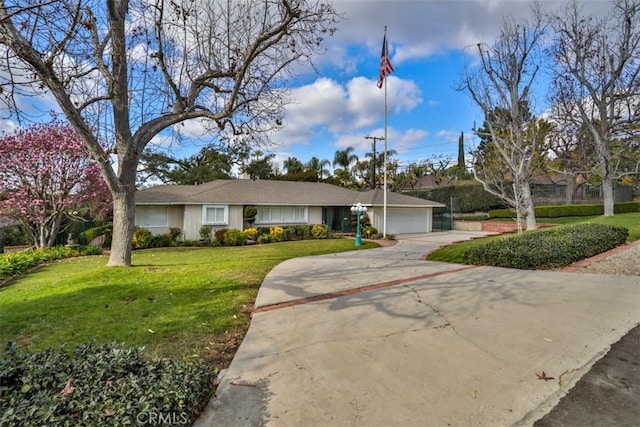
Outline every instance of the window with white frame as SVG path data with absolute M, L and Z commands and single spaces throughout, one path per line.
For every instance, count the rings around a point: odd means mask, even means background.
M 140 227 L 148 228 L 157 227 L 168 227 L 168 208 L 165 206 L 137 206 L 135 216 L 135 224 Z
M 307 207 L 289 207 L 285 206 L 281 207 L 277 206 L 262 206 L 257 208 L 256 224 L 268 224 L 307 223 Z
M 203 225 L 228 225 L 228 211 L 227 206 L 221 205 L 204 205 L 203 208 Z

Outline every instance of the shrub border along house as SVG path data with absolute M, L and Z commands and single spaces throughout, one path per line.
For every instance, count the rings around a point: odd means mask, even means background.
M 545 269 L 563 267 L 614 248 L 624 243 L 628 236 L 628 228 L 601 224 L 578 224 L 576 225 L 540 230 L 516 236 L 500 238 L 470 247 L 464 253 L 463 262 L 467 264 L 496 266 L 523 269 Z

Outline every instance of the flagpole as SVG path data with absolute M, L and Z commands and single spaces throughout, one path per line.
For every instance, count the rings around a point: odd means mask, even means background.
M 388 121 L 387 106 L 387 80 L 385 77 L 384 82 L 384 147 L 383 166 L 384 170 L 383 189 L 383 239 L 386 239 L 387 221 L 387 143 L 388 139 L 387 130 Z M 384 31 L 384 38 L 386 44 L 388 39 L 386 38 L 387 30 L 387 26 L 385 26 Z

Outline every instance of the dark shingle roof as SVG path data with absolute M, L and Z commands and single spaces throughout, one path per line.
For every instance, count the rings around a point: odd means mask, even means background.
M 383 206 L 384 193 L 381 189 L 360 192 L 324 183 L 286 181 L 234 179 L 236 180 L 216 180 L 200 185 L 163 185 L 138 191 L 136 197 L 136 204 L 194 204 L 217 203 L 236 205 L 263 205 L 316 206 L 349 206 L 358 202 L 371 206 Z M 387 191 L 387 206 L 426 207 L 438 207 L 443 205 L 439 203 Z

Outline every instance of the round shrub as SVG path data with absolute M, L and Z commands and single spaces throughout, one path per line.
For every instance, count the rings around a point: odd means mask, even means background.
M 372 226 L 368 226 L 363 229 L 363 234 L 364 234 L 368 237 L 366 238 L 370 238 L 374 235 L 378 234 L 378 230 L 374 227 Z
M 284 231 L 283 227 L 277 226 L 273 226 L 275 227 L 270 227 L 269 235 L 272 242 L 280 242 L 284 240 Z
M 216 241 L 221 244 L 224 244 L 225 240 L 225 235 L 228 230 L 226 229 L 217 229 L 214 234 L 215 240 Z
M 210 227 L 204 226 L 202 226 L 199 231 L 200 238 L 206 241 L 208 241 L 210 240 L 212 231 Z
M 133 238 L 133 248 L 136 249 L 148 248 L 151 244 L 153 239 L 153 234 L 149 230 L 144 228 L 136 227 L 134 231 Z
M 244 211 L 244 218 L 248 220 L 254 220 L 257 214 L 257 208 L 254 206 L 245 206 Z
M 328 238 L 329 234 L 329 230 L 327 225 L 320 224 L 316 224 L 312 226 L 311 235 L 316 239 L 324 239 Z
M 271 239 L 269 234 L 263 233 L 258 236 L 257 243 L 262 244 L 271 243 Z
M 238 229 L 233 228 L 231 229 L 227 229 L 224 235 L 224 244 L 228 246 L 241 246 L 245 244 L 247 240 L 247 236 L 243 232 Z
M 258 232 L 256 228 L 251 227 L 243 230 L 243 232 L 248 239 L 252 240 L 256 240 L 257 236 L 258 236 Z
M 182 234 L 182 230 L 179 228 L 175 227 L 171 227 L 169 230 L 169 234 L 171 241 L 176 242 L 177 242 L 181 234 Z
M 162 247 L 167 247 L 176 246 L 177 242 L 171 238 L 171 234 L 161 234 L 153 236 L 149 244 L 149 247 L 159 248 Z

